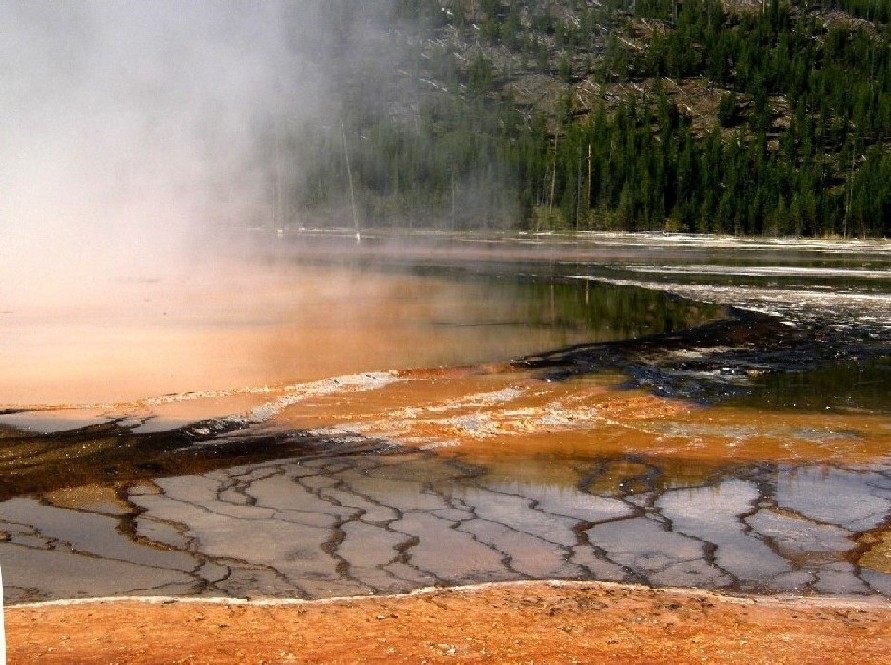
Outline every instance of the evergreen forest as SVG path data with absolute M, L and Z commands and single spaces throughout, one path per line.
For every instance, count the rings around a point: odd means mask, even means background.
M 328 225 L 450 229 L 591 230 L 642 230 L 772 236 L 891 237 L 891 2 L 880 0 L 373 0 L 359 3 L 336 0 L 318 4 L 323 33 L 299 35 L 301 45 L 331 76 L 330 103 L 318 117 L 296 119 L 275 137 L 277 159 L 292 162 L 289 170 L 277 165 L 274 172 L 291 174 L 278 187 L 278 223 L 286 227 Z

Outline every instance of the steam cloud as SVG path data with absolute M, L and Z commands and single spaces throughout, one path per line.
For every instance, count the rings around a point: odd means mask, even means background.
M 317 3 L 246 1 L 59 2 L 0 0 L 0 235 L 0 311 L 14 303 L 69 296 L 74 288 L 100 292 L 112 281 L 162 273 L 195 261 L 197 241 L 216 226 L 264 218 L 271 203 L 269 136 L 279 126 L 321 111 L 320 73 L 300 49 L 300 34 L 311 34 Z

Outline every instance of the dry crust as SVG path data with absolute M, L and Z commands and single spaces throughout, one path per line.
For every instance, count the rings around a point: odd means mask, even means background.
M 400 596 L 368 597 L 308 602 L 243 602 L 203 600 L 111 600 L 11 607 L 6 610 L 9 663 L 271 663 L 294 662 L 357 663 L 367 662 L 408 663 L 456 662 L 538 663 L 609 662 L 636 663 L 782 663 L 885 662 L 891 649 L 891 605 L 882 600 L 741 598 L 700 591 L 667 590 L 603 583 L 523 582 L 431 591 Z

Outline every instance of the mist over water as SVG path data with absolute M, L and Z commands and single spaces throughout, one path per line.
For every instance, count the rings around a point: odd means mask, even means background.
M 3 310 L 15 310 L 40 302 L 63 302 L 75 295 L 111 296 L 115 281 L 166 277 L 194 267 L 196 261 L 207 258 L 204 240 L 222 227 L 268 222 L 274 191 L 270 137 L 277 127 L 317 112 L 321 105 L 318 69 L 301 54 L 295 30 L 309 30 L 315 3 L 250 2 L 188 2 L 106 3 L 8 2 L 0 1 L 0 120 L 4 129 L 0 144 L 0 296 Z M 291 155 L 288 168 L 297 168 Z

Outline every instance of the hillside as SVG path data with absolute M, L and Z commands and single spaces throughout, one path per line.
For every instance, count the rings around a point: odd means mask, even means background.
M 326 29 L 314 48 L 332 78 L 332 104 L 326 116 L 339 118 L 340 126 L 321 131 L 310 121 L 288 136 L 288 149 L 302 165 L 288 186 L 281 216 L 288 227 L 309 218 L 347 225 L 353 200 L 362 225 L 480 228 L 665 230 L 750 235 L 889 236 L 891 224 L 891 3 L 871 0 L 528 0 L 380 0 L 364 3 L 328 3 L 320 10 Z

